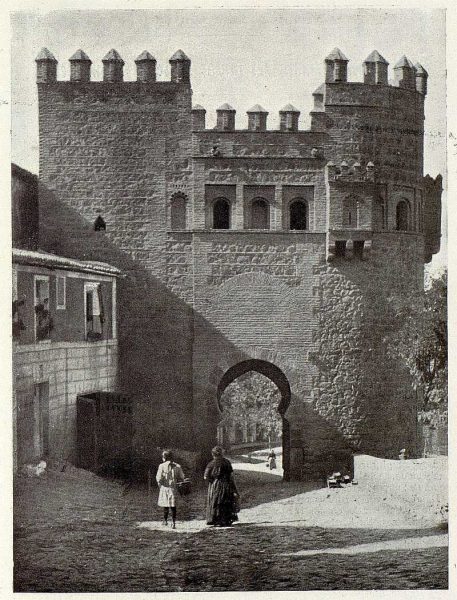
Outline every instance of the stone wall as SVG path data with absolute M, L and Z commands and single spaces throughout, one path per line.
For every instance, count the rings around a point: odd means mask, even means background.
M 192 325 L 190 308 L 181 298 L 190 299 L 180 287 L 183 273 L 178 253 L 168 249 L 167 231 L 170 227 L 169 202 L 172 194 L 188 188 L 191 120 L 191 92 L 190 85 L 166 82 L 139 84 L 135 82 L 112 84 L 104 82 L 81 83 L 60 82 L 52 84 L 39 84 L 40 162 L 40 192 L 41 248 L 83 259 L 103 260 L 120 268 L 125 277 L 119 281 L 118 291 L 119 319 L 120 390 L 134 398 L 138 408 L 135 414 L 138 451 L 147 453 L 149 448 L 162 444 L 187 444 L 193 437 L 183 416 L 191 411 L 191 345 Z M 99 214 L 106 222 L 106 232 L 94 232 L 93 224 Z
M 422 174 L 423 96 L 413 90 L 361 84 L 337 83 L 325 84 L 319 116 L 314 112 L 312 132 L 191 131 L 190 86 L 185 84 L 91 83 L 39 83 L 41 177 L 40 209 L 46 248 L 84 258 L 103 260 L 119 267 L 126 275 L 119 285 L 119 331 L 120 389 L 135 398 L 136 451 L 143 456 L 153 455 L 161 444 L 204 453 L 216 442 L 217 425 L 221 419 L 218 395 L 228 373 L 242 372 L 240 365 L 261 369 L 282 389 L 286 475 L 295 478 L 322 476 L 335 467 L 348 468 L 351 453 L 358 449 L 389 456 L 408 443 L 413 448 L 415 420 L 407 375 L 386 353 L 388 328 L 395 322 L 393 305 L 421 297 L 424 245 L 420 216 L 425 214 Z M 307 198 L 310 224 L 307 231 L 288 231 L 286 214 L 289 201 L 298 195 Z M 270 231 L 249 230 L 248 204 L 256 195 L 267 198 L 270 208 Z M 211 203 L 221 195 L 231 202 L 231 230 L 211 230 Z M 171 230 L 171 199 L 180 193 L 186 202 L 187 231 Z M 411 231 L 396 233 L 395 204 L 406 195 L 411 207 Z M 343 259 L 336 258 L 331 250 L 338 240 L 364 241 L 363 261 L 350 253 Z M 348 198 L 357 205 L 357 223 L 349 228 L 342 210 Z M 106 221 L 106 233 L 95 233 L 92 226 L 98 214 Z
M 48 383 L 49 442 L 49 455 L 50 459 L 76 460 L 76 398 L 78 394 L 96 391 L 114 391 L 116 387 L 117 357 L 117 340 L 107 340 L 99 342 L 66 342 L 44 343 L 15 346 L 13 356 L 13 377 L 15 392 L 13 403 L 13 421 L 15 436 L 15 454 L 19 465 L 25 462 L 30 462 L 40 457 L 39 436 L 39 410 L 36 395 L 36 385 Z

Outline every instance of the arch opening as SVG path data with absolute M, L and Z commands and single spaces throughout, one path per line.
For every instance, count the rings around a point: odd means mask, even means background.
M 221 379 L 217 391 L 218 406 L 222 416 L 218 429 L 218 442 L 225 446 L 239 447 L 244 446 L 268 450 L 274 447 L 281 447 L 283 474 L 284 481 L 289 479 L 290 461 L 290 432 L 289 423 L 285 416 L 291 397 L 290 385 L 285 375 L 278 367 L 266 361 L 252 359 L 238 363 L 228 370 Z
M 396 227 L 397 231 L 405 231 L 409 230 L 409 219 L 410 221 L 409 214 L 410 214 L 409 203 L 405 200 L 400 200 L 397 205 L 396 210 Z
M 252 201 L 251 208 L 251 219 L 250 228 L 255 229 L 269 229 L 270 225 L 269 206 L 268 202 L 262 198 L 257 198 Z
M 290 203 L 289 210 L 289 216 L 290 230 L 308 230 L 308 210 L 307 201 L 297 198 Z
M 230 204 L 228 200 L 224 198 L 219 198 L 214 202 L 213 209 L 213 229 L 230 229 Z

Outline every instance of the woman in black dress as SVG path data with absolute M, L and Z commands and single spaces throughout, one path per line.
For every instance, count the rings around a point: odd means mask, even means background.
M 207 466 L 205 470 L 204 477 L 209 484 L 208 490 L 207 511 L 207 524 L 221 527 L 228 526 L 238 519 L 237 514 L 237 504 L 238 492 L 233 475 L 233 469 L 230 461 L 223 456 L 223 449 L 219 446 L 215 446 L 212 451 L 213 459 Z

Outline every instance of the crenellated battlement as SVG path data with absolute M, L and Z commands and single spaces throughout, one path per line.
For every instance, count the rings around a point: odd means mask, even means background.
M 57 83 L 57 69 L 58 61 L 47 48 L 43 48 L 35 60 L 37 67 L 37 83 Z M 103 82 L 119 83 L 124 81 L 123 74 L 124 61 L 120 55 L 115 49 L 111 49 L 102 59 L 103 67 Z M 70 72 L 70 81 L 75 83 L 91 81 L 90 72 L 92 61 L 83 50 L 79 49 L 69 59 L 71 67 Z M 191 61 L 182 50 L 177 50 L 170 59 L 170 82 L 190 84 L 190 69 Z M 145 49 L 135 60 L 137 72 L 137 81 L 143 83 L 156 83 L 156 59 Z

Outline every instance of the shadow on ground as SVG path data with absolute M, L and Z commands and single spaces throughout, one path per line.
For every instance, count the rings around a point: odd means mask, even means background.
M 435 529 L 332 529 L 294 524 L 294 515 L 281 525 L 246 522 L 241 511 L 241 523 L 230 529 L 205 529 L 173 536 L 170 531 L 153 531 L 138 528 L 139 521 L 160 519 L 160 510 L 156 504 L 156 495 L 148 497 L 145 487 L 134 487 L 125 495 L 119 483 L 105 480 L 87 472 L 76 470 L 70 473 L 49 472 L 42 478 L 19 478 L 15 487 L 14 587 L 16 592 L 140 592 L 375 589 L 444 589 L 447 585 L 447 549 L 443 547 L 369 552 L 351 556 L 345 554 L 300 556 L 283 556 L 306 550 L 318 550 L 437 535 Z M 243 483 L 245 502 L 250 503 L 249 494 L 253 495 L 253 505 L 298 493 L 294 483 L 270 482 L 263 478 L 249 489 L 248 481 Z M 202 486 L 178 510 L 179 520 L 200 519 L 204 516 L 205 490 Z

